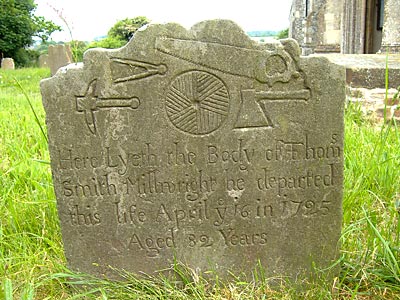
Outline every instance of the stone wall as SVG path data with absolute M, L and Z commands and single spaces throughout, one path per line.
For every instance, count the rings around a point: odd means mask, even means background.
M 386 89 L 380 88 L 369 89 L 365 88 L 355 88 L 347 87 L 347 98 L 349 102 L 355 103 L 360 105 L 360 109 L 363 114 L 373 122 L 380 124 L 385 121 L 395 120 L 398 124 L 400 123 L 399 90 L 393 89 L 389 89 L 386 97 Z
M 297 40 L 301 47 L 303 54 L 307 55 L 313 53 L 328 53 L 359 54 L 383 52 L 400 53 L 400 19 L 397 12 L 400 6 L 400 0 L 387 0 L 383 2 L 382 0 L 341 0 L 337 1 L 331 0 L 293 0 L 290 18 L 291 22 L 289 36 Z M 380 12 L 384 10 L 384 14 Z
M 299 45 L 303 47 L 304 41 L 304 30 L 303 30 L 306 18 L 306 13 L 305 8 L 303 4 L 304 0 L 293 0 L 292 7 L 291 5 L 290 19 L 289 36 L 298 41 Z
M 290 16 L 291 22 L 289 36 L 292 38 L 296 39 L 302 48 L 303 55 L 307 55 L 315 52 L 328 53 L 334 52 L 335 53 L 340 52 L 341 34 L 341 20 L 343 0 L 335 1 L 331 0 L 311 1 L 294 0 L 292 4 L 291 14 Z

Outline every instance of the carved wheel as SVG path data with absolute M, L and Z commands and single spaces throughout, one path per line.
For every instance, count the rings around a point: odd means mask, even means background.
M 167 92 L 165 105 L 168 118 L 175 127 L 183 131 L 191 134 L 200 135 L 207 134 L 212 132 L 219 128 L 228 115 L 229 109 L 229 95 L 226 86 L 221 79 L 209 73 L 201 71 L 188 71 L 177 76 L 171 83 Z

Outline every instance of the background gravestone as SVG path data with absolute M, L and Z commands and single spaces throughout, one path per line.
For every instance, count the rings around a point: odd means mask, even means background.
M 49 59 L 49 55 L 47 54 L 42 54 L 39 56 L 38 63 L 39 67 L 42 68 L 48 68 L 49 66 L 49 62 L 48 64 Z
M 59 44 L 61 45 L 50 45 L 48 49 L 48 55 L 47 64 L 50 69 L 51 74 L 52 76 L 56 73 L 59 68 L 66 66 L 71 63 L 73 62 L 72 53 L 69 45 L 63 45 Z
M 15 68 L 14 60 L 11 58 L 3 58 L 1 61 L 1 69 L 6 70 L 14 70 Z
M 311 276 L 313 266 L 326 269 L 337 257 L 340 232 L 343 170 L 343 144 L 344 70 L 323 58 L 300 58 L 298 45 L 292 39 L 269 45 L 261 45 L 251 41 L 237 25 L 229 21 L 215 20 L 200 23 L 188 30 L 176 24 L 152 25 L 138 32 L 128 45 L 118 50 L 90 50 L 84 54 L 84 66 L 72 68 L 40 83 L 46 112 L 53 177 L 66 256 L 70 268 L 98 275 L 116 276 L 109 267 L 140 273 L 152 274 L 172 266 L 175 258 L 199 272 L 211 271 L 227 279 L 229 272 L 251 274 L 260 263 L 268 276 L 288 276 L 293 279 Z

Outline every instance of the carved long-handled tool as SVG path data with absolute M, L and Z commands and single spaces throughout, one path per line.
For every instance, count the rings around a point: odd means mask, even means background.
M 89 129 L 92 134 L 96 134 L 96 125 L 94 112 L 99 109 L 116 108 L 127 108 L 136 109 L 140 106 L 140 102 L 139 98 L 135 97 L 127 98 L 99 98 L 96 91 L 97 79 L 93 79 L 89 84 L 84 96 L 76 96 L 76 110 L 79 112 L 84 113 L 85 117 L 85 121 Z

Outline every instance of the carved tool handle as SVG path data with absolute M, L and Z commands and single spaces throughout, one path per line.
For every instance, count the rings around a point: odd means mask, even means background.
M 102 98 L 97 100 L 96 105 L 97 108 L 116 108 L 120 107 L 136 109 L 139 107 L 140 103 L 140 99 L 136 97 L 131 97 L 133 98 Z

